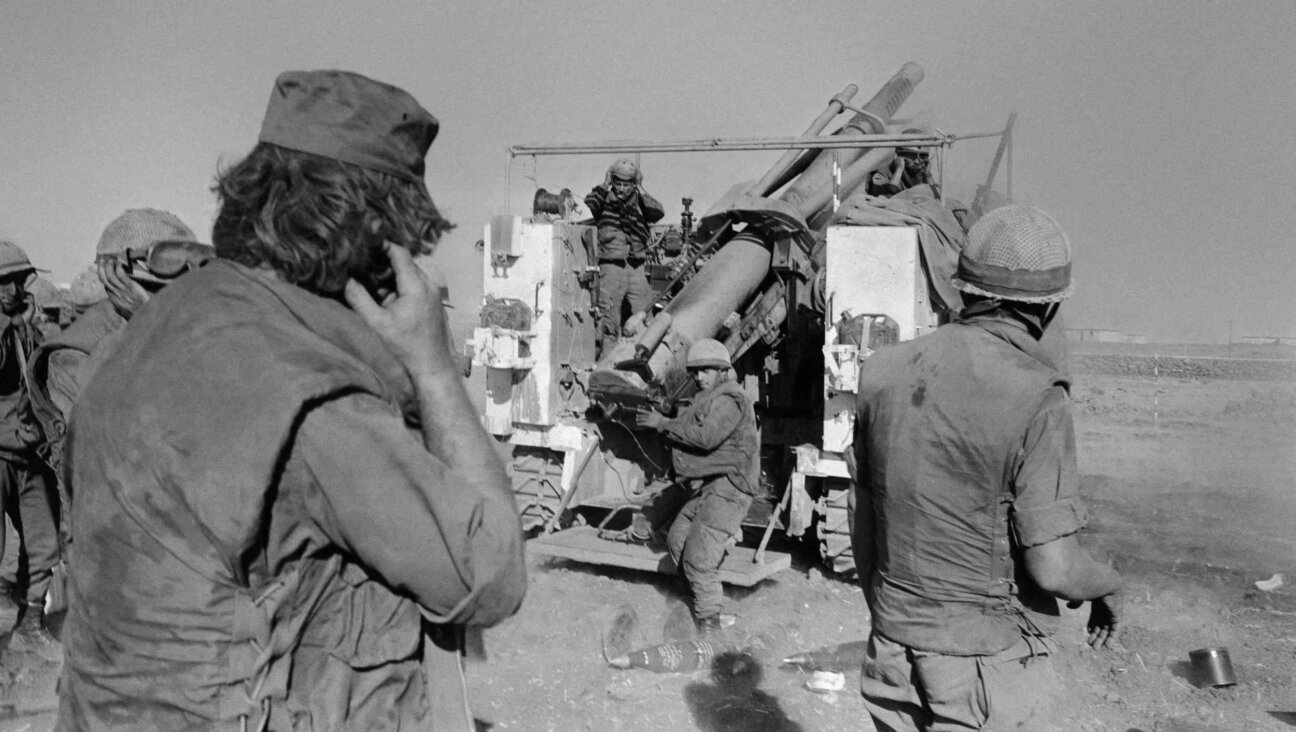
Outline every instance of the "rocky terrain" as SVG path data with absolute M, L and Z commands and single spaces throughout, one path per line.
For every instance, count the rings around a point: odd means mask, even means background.
M 1068 691 L 1057 707 L 1056 730 L 1288 730 L 1296 728 L 1296 454 L 1296 388 L 1289 351 L 1266 347 L 1230 354 L 1186 347 L 1101 347 L 1073 343 L 1074 400 L 1083 488 L 1092 519 L 1083 540 L 1092 550 L 1110 558 L 1127 574 L 1130 592 L 1129 622 L 1122 649 L 1094 653 L 1079 642 L 1086 610 L 1065 611 L 1050 623 L 1062 649 L 1057 661 Z M 810 674 L 778 664 L 789 653 L 867 637 L 868 614 L 858 587 L 822 571 L 811 546 L 780 546 L 794 555 L 793 567 L 750 589 L 728 591 L 743 634 L 766 638 L 769 648 L 724 655 L 709 668 L 680 675 L 608 668 L 599 641 L 616 610 L 632 606 L 641 620 L 634 641 L 645 644 L 686 636 L 690 625 L 676 582 L 665 576 L 531 557 L 529 597 L 518 615 L 486 634 L 488 657 L 468 667 L 472 707 L 481 730 L 682 730 L 772 732 L 859 730 L 872 728 L 857 691 L 858 669 L 845 672 L 845 689 L 828 695 L 807 690 Z M 55 670 L 7 653 L 0 658 L 0 731 L 51 729 Z M 1228 647 L 1239 684 L 1222 688 L 1197 688 L 1188 667 L 1188 652 L 1208 646 Z M 1286 583 L 1256 587 L 1282 573 Z M 1280 362 L 1257 371 L 1256 362 Z

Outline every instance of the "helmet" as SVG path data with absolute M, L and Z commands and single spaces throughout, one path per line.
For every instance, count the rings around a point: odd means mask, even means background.
M 27 287 L 27 291 L 31 296 L 38 308 L 45 309 L 55 308 L 59 306 L 61 299 L 58 287 L 51 281 L 42 277 L 35 277 Z
M 160 241 L 181 241 L 196 242 L 196 237 L 192 230 L 173 214 L 155 209 L 129 209 L 108 224 L 101 236 L 96 248 L 96 258 L 121 255 L 130 250 L 137 250 L 143 258 L 152 245 Z M 150 274 L 146 266 L 131 268 L 130 274 L 133 279 L 149 282 L 163 282 Z
M 930 155 L 930 151 L 926 148 L 920 147 L 898 147 L 895 154 L 912 159 L 926 157 Z M 926 130 L 914 127 L 910 127 L 903 130 L 901 134 L 907 135 L 932 134 L 931 130 Z
M 107 298 L 107 293 L 95 270 L 91 268 L 80 272 L 73 280 L 69 289 L 68 300 L 75 308 L 83 310 Z
M 732 368 L 729 351 L 722 343 L 713 339 L 703 339 L 694 343 L 688 350 L 686 367 L 690 369 L 701 368 L 708 368 L 727 369 Z
M 197 241 L 193 231 L 174 215 L 169 212 L 148 208 L 127 210 L 112 221 L 104 230 L 96 248 L 96 256 L 121 254 L 128 249 L 146 249 L 157 240 L 178 240 Z
M 31 275 L 37 271 L 22 248 L 8 241 L 0 240 L 0 277 L 8 277 L 12 275 L 23 274 Z
M 996 299 L 1030 303 L 1060 302 L 1073 294 L 1070 245 L 1066 234 L 1053 218 L 1036 208 L 1020 205 L 1008 205 L 990 211 L 969 230 L 967 243 L 959 258 L 957 271 L 951 282 L 958 289 L 964 292 Z
M 630 181 L 637 184 L 642 182 L 642 175 L 637 164 L 633 160 L 626 158 L 622 158 L 613 163 L 609 168 L 605 177 L 605 183 L 610 185 L 613 179 L 619 179 L 625 181 Z

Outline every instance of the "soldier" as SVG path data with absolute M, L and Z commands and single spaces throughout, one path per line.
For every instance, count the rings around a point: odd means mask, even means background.
M 214 257 L 213 248 L 196 243 L 193 231 L 171 213 L 150 209 L 132 209 L 113 220 L 103 232 L 96 248 L 95 274 L 104 298 L 90 305 L 69 327 L 45 340 L 32 356 L 30 362 L 32 409 L 45 437 L 40 453 L 53 472 L 58 489 L 61 556 L 65 556 L 71 538 L 67 523 L 70 500 L 62 475 L 64 437 L 71 408 L 94 365 L 106 358 L 125 323 L 153 294 L 175 276 Z M 66 610 L 66 564 L 57 565 L 51 585 L 50 613 Z M 156 261 L 162 247 L 179 250 L 187 259 L 175 271 L 155 272 L 150 269 L 150 253 Z
M 521 533 L 509 480 L 469 401 L 448 343 L 445 310 L 411 255 L 426 253 L 450 225 L 441 218 L 423 183 L 424 159 L 438 122 L 406 92 L 347 71 L 281 73 L 275 84 L 256 148 L 217 179 L 219 206 L 212 237 L 220 259 L 164 288 L 138 313 L 83 390 L 68 431 L 67 460 L 73 495 L 66 661 L 60 689 L 60 729 L 473 729 L 464 689 L 460 653 L 465 627 L 492 625 L 518 610 L 526 585 Z
M 872 633 L 860 683 L 865 702 L 879 730 L 1043 729 L 1056 683 L 1050 657 L 1055 647 L 1025 612 L 1020 598 L 1036 588 L 1070 601 L 1093 600 L 1088 642 L 1097 649 L 1116 643 L 1122 618 L 1121 577 L 1112 568 L 1091 558 L 1075 537 L 1086 521 L 1080 499 L 1068 381 L 1040 342 L 1063 300 L 1072 294 L 1069 241 L 1057 222 L 1037 209 L 1010 205 L 989 213 L 972 228 L 953 282 L 966 299 L 959 319 L 915 340 L 879 350 L 861 364 L 852 472 L 855 479 L 853 541 L 854 557 L 872 616 Z
M 95 271 L 107 297 L 92 305 L 67 329 L 44 342 L 31 357 L 32 397 L 35 414 L 47 438 L 47 460 L 57 473 L 60 469 L 66 420 L 87 376 L 86 363 L 101 344 L 108 345 L 133 314 L 167 281 L 148 270 L 146 254 L 155 243 L 168 241 L 197 243 L 193 231 L 172 213 L 154 209 L 131 209 L 116 217 L 104 230 L 96 247 Z
M 646 311 L 653 297 L 644 268 L 648 253 L 649 225 L 664 217 L 663 206 L 643 189 L 642 173 L 634 161 L 622 158 L 612 164 L 606 173 L 604 183 L 594 188 L 584 199 L 598 229 L 599 295 L 600 329 L 605 349 L 610 338 L 613 342 L 621 336 L 623 302 L 629 303 L 630 315 Z
M 729 544 L 740 536 L 741 524 L 759 487 L 759 441 L 752 402 L 734 379 L 728 349 L 715 339 L 703 339 L 690 346 L 685 364 L 701 392 L 672 420 L 650 409 L 636 415 L 637 425 L 661 431 L 670 446 L 675 473 L 692 488 L 691 495 L 671 524 L 667 537 L 667 548 L 692 590 L 694 623 L 701 632 L 708 633 L 733 624 L 735 616 L 722 612 L 724 594 L 718 571 Z
M 59 553 L 50 474 L 38 455 L 43 438 L 31 406 L 27 358 L 40 343 L 41 333 L 32 321 L 36 307 L 25 286 L 37 274 L 24 250 L 9 242 L 0 241 L 0 509 L 10 520 L 15 531 L 8 548 L 12 559 L 25 554 L 27 571 L 23 577 L 20 563 L 8 561 L 6 569 L 15 573 L 0 580 L 0 632 L 13 631 L 9 650 L 36 653 L 49 662 L 61 659 L 61 647 L 44 626 L 44 603 Z M 0 521 L 0 557 L 6 553 L 6 527 Z

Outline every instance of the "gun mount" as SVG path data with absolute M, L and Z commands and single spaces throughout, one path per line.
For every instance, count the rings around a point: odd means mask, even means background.
M 847 528 L 845 452 L 850 442 L 858 361 L 873 350 L 937 327 L 948 308 L 931 282 L 941 259 L 961 245 L 962 231 L 935 191 L 891 207 L 872 197 L 855 196 L 872 172 L 889 168 L 898 147 L 944 151 L 957 140 L 1000 136 L 999 132 L 957 136 L 934 130 L 894 134 L 885 127 L 924 76 L 917 64 L 905 64 L 865 105 L 853 108 L 854 85 L 841 91 L 800 137 L 629 143 L 578 143 L 514 146 L 511 155 L 784 150 L 784 155 L 757 180 L 737 183 L 698 218 L 678 259 L 651 281 L 657 294 L 649 312 L 631 319 L 621 341 L 597 344 L 597 284 L 588 274 L 596 262 L 594 227 L 561 214 L 494 217 L 486 229 L 485 288 L 489 302 L 474 338 L 475 360 L 487 370 L 485 425 L 513 447 L 512 473 L 524 527 L 542 534 L 530 543 L 535 550 L 576 559 L 649 569 L 670 569 L 669 560 L 646 549 L 600 540 L 592 524 L 614 529 L 671 481 L 669 454 L 655 434 L 635 429 L 632 414 L 648 406 L 665 412 L 694 389 L 683 365 L 690 344 L 712 337 L 727 345 L 741 381 L 756 405 L 762 440 L 762 468 L 769 495 L 758 497 L 745 525 L 761 536 L 757 547 L 733 550 L 722 569 L 726 582 L 749 585 L 788 563 L 786 556 L 767 554 L 765 546 L 777 527 L 791 537 L 814 536 L 824 560 L 835 571 L 853 571 Z M 832 120 L 849 111 L 851 117 L 831 134 L 821 134 Z M 682 225 L 693 226 L 692 210 L 686 210 Z

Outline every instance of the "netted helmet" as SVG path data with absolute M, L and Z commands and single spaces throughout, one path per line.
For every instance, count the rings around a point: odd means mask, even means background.
M 722 343 L 713 339 L 703 339 L 694 343 L 689 349 L 687 357 L 686 367 L 690 369 L 708 368 L 725 369 L 732 368 L 729 351 Z
M 127 210 L 109 223 L 103 232 L 96 248 L 96 257 L 123 254 L 128 249 L 146 249 L 155 242 L 166 240 L 196 241 L 195 233 L 175 215 L 161 210 L 148 208 Z
M 628 158 L 622 158 L 614 162 L 608 169 L 605 182 L 609 184 L 615 179 L 632 182 L 636 184 L 642 182 L 642 175 L 637 164 L 632 160 Z
M 91 268 L 83 271 L 76 276 L 70 285 L 68 297 L 69 302 L 77 309 L 83 310 L 107 298 L 107 292 L 95 270 Z
M 1073 294 L 1071 275 L 1071 252 L 1068 238 L 1056 220 L 1038 209 L 1021 205 L 1008 205 L 989 211 L 969 230 L 967 243 L 959 258 L 957 272 L 951 281 L 956 288 L 967 293 L 1003 300 L 1032 303 L 1060 302 Z
M 42 277 L 35 277 L 27 286 L 27 291 L 31 296 L 38 308 L 45 309 L 56 308 L 60 303 L 60 295 L 58 287 L 50 281 Z
M 96 259 L 129 255 L 131 259 L 145 259 L 155 244 L 174 241 L 178 245 L 185 242 L 196 242 L 195 233 L 175 215 L 165 211 L 149 208 L 127 210 L 109 223 L 103 232 L 96 248 Z M 148 266 L 128 267 L 129 274 L 134 280 L 159 284 L 165 281 L 150 273 Z

